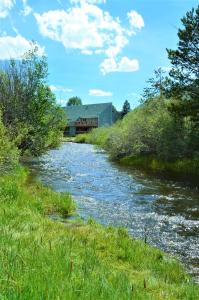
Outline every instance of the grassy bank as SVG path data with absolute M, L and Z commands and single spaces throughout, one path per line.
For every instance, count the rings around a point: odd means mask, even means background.
M 170 172 L 174 174 L 179 175 L 186 177 L 191 175 L 192 176 L 199 176 L 199 160 L 197 159 L 185 159 L 179 160 L 172 162 L 167 162 L 159 160 L 156 159 L 152 157 L 134 156 L 128 156 L 119 160 L 120 163 L 124 165 L 142 169 L 145 170 L 149 170 L 157 172 L 157 171 L 164 172 Z
M 59 215 L 65 217 L 74 212 L 74 205 L 70 195 L 57 193 L 36 183 L 32 183 L 23 169 L 19 167 L 9 175 L 0 177 L 0 199 L 1 205 L 0 216 L 1 222 L 0 249 L 0 299 L 108 299 L 198 299 L 199 287 L 193 283 L 180 264 L 159 250 L 149 246 L 143 242 L 130 238 L 124 229 L 105 228 L 91 221 L 84 223 L 80 221 L 53 221 L 48 215 Z
M 87 143 L 90 141 L 88 140 L 89 134 L 79 134 L 74 137 L 74 142 L 77 143 Z
M 63 142 L 75 142 L 75 137 L 65 136 L 63 136 L 61 140 Z
M 117 143 L 114 148 L 113 145 L 109 145 L 109 142 L 111 135 L 112 128 L 100 128 L 94 130 L 87 134 L 83 134 L 79 135 L 74 138 L 74 142 L 81 143 L 90 143 L 98 146 L 106 150 L 109 155 L 111 159 L 121 164 L 129 167 L 157 172 L 165 172 L 185 178 L 192 176 L 195 178 L 199 178 L 199 159 L 198 157 L 190 159 L 185 158 L 179 159 L 175 159 L 171 161 L 163 160 L 155 156 L 146 155 L 146 156 L 140 154 L 138 155 L 132 155 L 128 156 L 128 155 L 124 153 L 117 153 Z M 117 155 L 112 155 L 115 150 Z

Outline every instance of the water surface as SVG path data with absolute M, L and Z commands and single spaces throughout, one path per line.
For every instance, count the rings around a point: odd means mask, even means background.
M 86 219 L 90 217 L 94 218 L 100 223 L 126 227 L 133 236 L 143 239 L 146 237 L 148 242 L 180 258 L 182 262 L 186 264 L 191 274 L 199 281 L 199 194 L 198 190 L 176 182 L 167 180 L 162 178 L 158 179 L 153 176 L 146 175 L 140 171 L 130 170 L 117 166 L 109 161 L 106 153 L 97 150 L 91 145 L 68 143 L 64 143 L 59 149 L 50 151 L 49 153 L 31 161 L 30 166 L 41 181 L 55 190 L 62 192 L 70 192 L 74 197 L 78 207 L 78 211 L 82 218 Z

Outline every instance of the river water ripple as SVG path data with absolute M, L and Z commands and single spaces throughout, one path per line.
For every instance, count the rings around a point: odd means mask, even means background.
M 51 151 L 39 158 L 31 161 L 29 165 L 42 182 L 57 191 L 71 193 L 75 199 L 81 217 L 87 219 L 91 217 L 103 224 L 107 224 L 126 227 L 133 236 L 143 239 L 146 237 L 148 242 L 180 258 L 183 263 L 185 263 L 189 271 L 199 283 L 199 191 L 190 188 L 178 183 L 164 179 L 158 179 L 138 171 L 125 169 L 111 163 L 108 159 L 106 153 L 97 150 L 91 145 L 68 143 L 64 143 L 59 149 Z

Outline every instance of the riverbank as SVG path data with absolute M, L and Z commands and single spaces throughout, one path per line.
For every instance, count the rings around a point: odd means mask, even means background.
M 190 175 L 194 182 L 198 183 L 199 173 L 199 159 L 182 159 L 171 161 L 164 161 L 156 158 L 156 157 L 148 155 L 148 156 L 139 155 L 137 156 L 130 156 L 124 155 L 122 158 L 118 157 L 114 157 L 113 160 L 118 163 L 125 166 L 143 170 L 148 171 L 166 173 L 172 177 L 176 176 L 181 179 L 186 179 L 184 180 L 190 179 Z M 95 131 L 95 138 L 93 138 L 94 134 L 93 133 L 89 134 L 83 134 L 76 136 L 73 140 L 73 142 L 80 143 L 90 143 L 100 147 L 104 148 L 111 157 L 110 153 L 106 146 L 104 147 L 105 142 L 103 140 L 105 134 L 101 135 L 101 128 L 98 135 L 98 131 Z M 106 129 L 103 130 L 106 131 Z
M 146 170 L 156 172 L 161 172 L 170 174 L 171 176 L 174 175 L 180 177 L 181 179 L 185 179 L 189 178 L 189 180 L 191 175 L 193 180 L 195 179 L 193 178 L 199 178 L 199 160 L 197 159 L 185 159 L 179 160 L 172 162 L 168 162 L 159 160 L 153 157 L 135 156 L 126 156 L 118 161 L 120 164 L 125 166 L 142 169 L 146 171 Z
M 3 299 L 37 299 L 41 298 L 50 299 L 80 299 L 136 299 L 197 299 L 199 292 L 199 288 L 185 272 L 183 268 L 178 262 L 159 250 L 148 245 L 141 241 L 130 238 L 125 230 L 101 226 L 92 221 L 85 223 L 79 220 L 70 221 L 65 218 L 75 212 L 74 202 L 68 194 L 54 192 L 38 183 L 29 180 L 27 172 L 19 166 L 10 174 L 0 178 L 1 224 L 1 253 L 0 264 L 1 290 L 0 294 Z M 60 222 L 52 219 L 56 216 L 60 216 Z

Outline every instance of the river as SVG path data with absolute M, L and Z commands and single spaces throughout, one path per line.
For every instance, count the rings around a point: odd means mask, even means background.
M 188 270 L 199 283 L 199 191 L 184 184 L 170 180 L 147 175 L 141 171 L 123 168 L 109 161 L 106 153 L 102 151 L 97 150 L 94 146 L 85 144 L 63 143 L 59 149 L 52 150 L 39 158 L 34 159 L 29 162 L 29 166 L 34 174 L 45 184 L 60 192 L 68 192 L 72 194 L 77 204 L 78 212 L 82 218 L 87 219 L 91 217 L 103 224 L 108 224 L 127 228 L 130 234 L 138 238 L 147 239 L 147 242 L 177 257 L 187 266 Z

